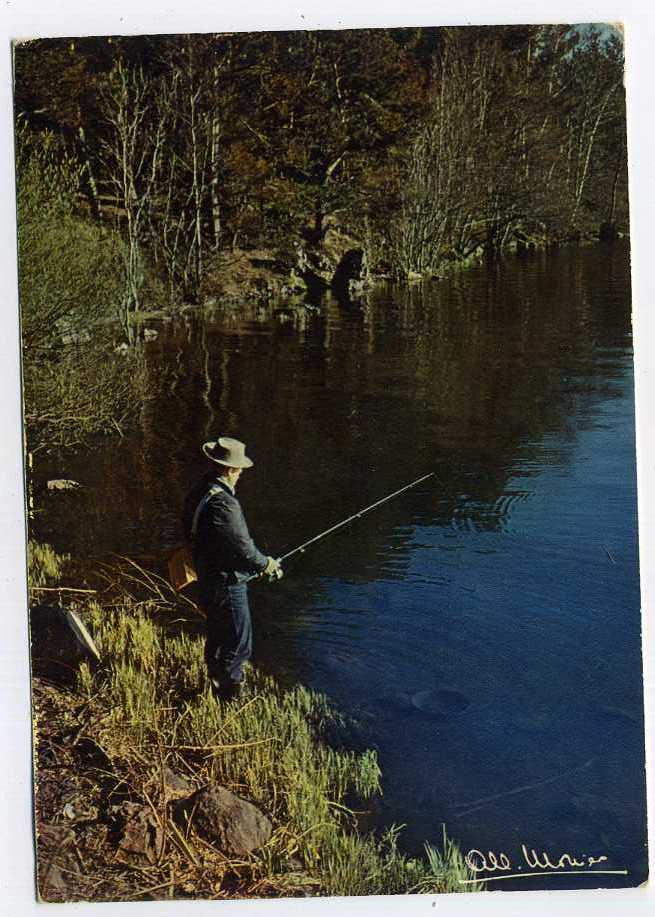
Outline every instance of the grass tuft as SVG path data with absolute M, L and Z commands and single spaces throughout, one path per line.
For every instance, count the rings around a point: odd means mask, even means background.
M 49 544 L 43 544 L 30 539 L 27 546 L 28 580 L 30 588 L 39 588 L 58 581 L 65 563 L 69 559 L 67 555 L 58 555 Z

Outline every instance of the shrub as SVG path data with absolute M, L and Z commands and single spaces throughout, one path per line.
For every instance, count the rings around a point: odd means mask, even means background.
M 51 133 L 32 134 L 24 123 L 17 124 L 17 185 L 19 288 L 23 345 L 24 402 L 29 447 L 32 452 L 51 446 L 79 445 L 95 434 L 118 429 L 144 395 L 145 374 L 139 354 L 133 351 L 124 357 L 114 354 L 111 328 L 107 323 L 119 316 L 124 284 L 120 238 L 77 214 L 81 168 Z
M 19 123 L 16 136 L 17 198 L 19 285 L 23 345 L 26 353 L 50 347 L 69 338 L 84 338 L 98 318 L 119 315 L 123 284 L 120 239 L 100 226 L 82 218 L 76 211 L 82 170 L 75 160 L 49 132 L 33 134 L 24 123 Z

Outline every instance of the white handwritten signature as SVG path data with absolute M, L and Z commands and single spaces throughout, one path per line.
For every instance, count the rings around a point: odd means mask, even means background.
M 608 861 L 607 855 L 591 856 L 586 854 L 576 855 L 568 852 L 557 854 L 544 850 L 538 851 L 521 843 L 521 855 L 519 861 L 514 861 L 503 851 L 497 852 L 489 850 L 485 853 L 475 848 L 469 850 L 465 857 L 466 864 L 475 878 L 459 881 L 464 884 L 482 881 L 493 881 L 499 879 L 579 873 L 592 874 L 608 874 L 627 875 L 627 869 L 610 870 L 593 868 Z

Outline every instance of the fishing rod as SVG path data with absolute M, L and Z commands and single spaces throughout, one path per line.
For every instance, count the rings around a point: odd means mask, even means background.
M 363 516 L 378 507 L 404 492 L 414 487 L 433 476 L 435 472 L 430 472 L 366 507 L 353 514 L 327 529 L 283 555 L 277 560 L 281 563 L 286 561 L 296 554 L 302 553 L 311 545 L 316 543 L 331 534 Z
M 435 472 L 430 472 L 353 514 L 332 526 L 288 552 L 278 559 L 279 563 L 285 562 L 297 553 L 303 553 L 310 545 L 314 544 L 406 491 L 434 476 Z M 197 578 L 189 546 L 186 544 L 174 550 L 168 559 L 170 581 L 176 590 L 180 591 Z M 249 582 L 260 578 L 264 573 L 257 573 L 240 580 L 244 582 Z

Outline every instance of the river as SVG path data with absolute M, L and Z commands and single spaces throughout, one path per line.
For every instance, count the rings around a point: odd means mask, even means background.
M 490 888 L 633 886 L 646 878 L 644 755 L 629 253 L 625 243 L 530 255 L 475 268 L 422 289 L 378 291 L 360 306 L 340 304 L 329 297 L 297 317 L 257 306 L 190 313 L 169 323 L 150 323 L 160 334 L 146 348 L 160 394 L 143 405 L 135 432 L 103 441 L 91 455 L 52 455 L 44 469 L 49 475 L 73 477 L 85 486 L 75 494 L 43 497 L 39 528 L 57 548 L 79 555 L 159 553 L 179 540 L 178 514 L 185 490 L 204 468 L 199 444 L 217 434 L 238 435 L 256 462 L 238 485 L 252 533 L 266 552 L 281 554 L 336 521 L 430 470 L 437 476 L 319 545 L 291 564 L 282 582 L 253 588 L 257 663 L 281 678 L 324 691 L 353 720 L 352 741 L 379 749 L 385 792 L 374 813 L 374 824 L 403 823 L 403 849 L 420 854 L 423 841 L 440 842 L 443 825 L 464 850 L 506 852 L 514 873 L 530 871 L 520 845 L 551 856 L 608 857 L 592 867 L 608 873 L 507 879 Z

